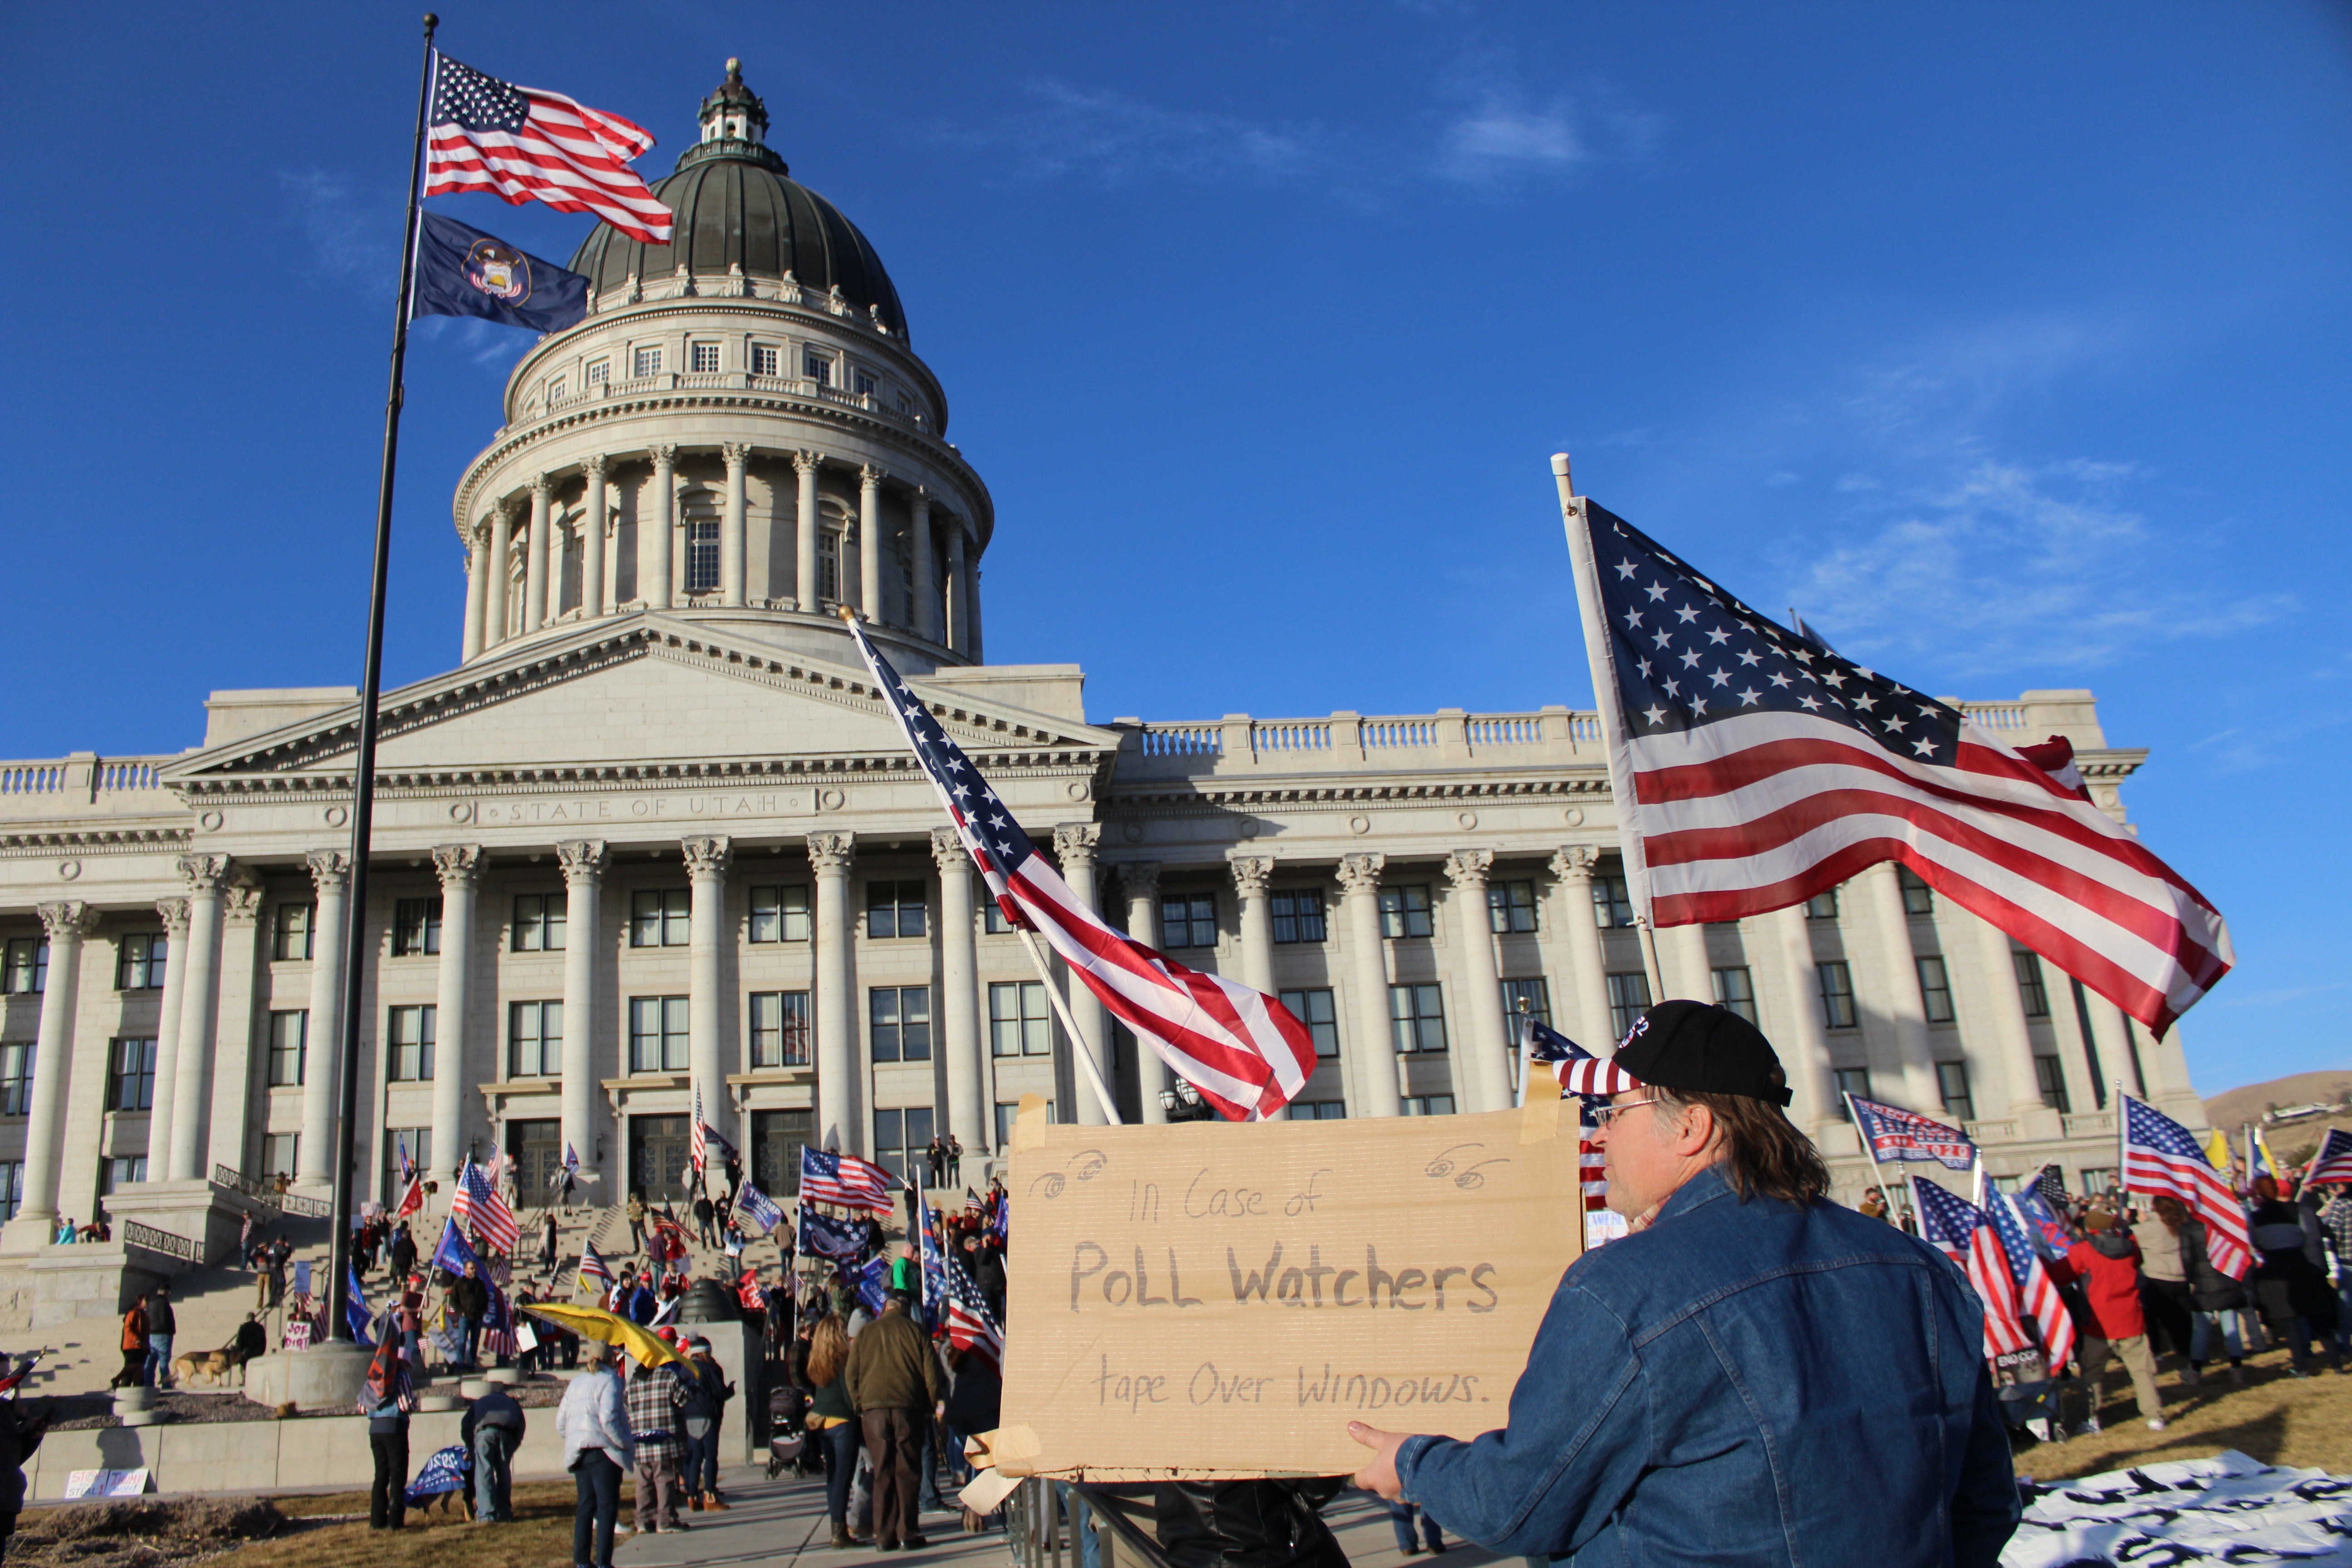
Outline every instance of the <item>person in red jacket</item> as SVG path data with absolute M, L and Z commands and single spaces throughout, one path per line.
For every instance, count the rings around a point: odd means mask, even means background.
M 2084 1217 L 2088 1236 L 2070 1247 L 2065 1258 L 2078 1279 L 2092 1319 L 2077 1354 L 2090 1400 L 2088 1415 L 2078 1432 L 2095 1433 L 2102 1429 L 2098 1412 L 2104 1402 L 2104 1375 L 2110 1351 L 2127 1370 L 2139 1407 L 2151 1431 L 2166 1427 L 2142 1304 L 2138 1247 L 2110 1210 L 2095 1209 Z

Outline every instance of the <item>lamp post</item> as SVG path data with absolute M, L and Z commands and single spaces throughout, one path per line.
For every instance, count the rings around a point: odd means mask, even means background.
M 1180 1080 L 1175 1087 L 1160 1090 L 1159 1100 L 1169 1122 L 1213 1120 L 1216 1114 L 1214 1108 L 1206 1102 L 1193 1085 L 1188 1081 Z

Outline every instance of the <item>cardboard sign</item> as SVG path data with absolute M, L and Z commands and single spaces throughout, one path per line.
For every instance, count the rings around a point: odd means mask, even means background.
M 77 1469 L 69 1471 L 63 1495 L 68 1500 L 93 1498 L 130 1498 L 143 1496 L 148 1489 L 150 1477 L 148 1469 L 142 1468 L 128 1470 L 93 1469 Z
M 1529 1109 L 1473 1116 L 1099 1128 L 1045 1124 L 1043 1103 L 1025 1100 L 1013 1138 L 1009 1187 L 1021 1220 L 1011 1248 L 1003 1420 L 992 1448 L 1006 1474 L 1085 1475 L 1100 1480 L 1353 1472 L 1368 1454 L 1343 1431 L 1350 1418 L 1393 1430 L 1469 1437 L 1506 1424 L 1508 1397 L 1564 1268 L 1580 1255 L 1583 1215 L 1576 1132 L 1555 1092 L 1531 1093 Z

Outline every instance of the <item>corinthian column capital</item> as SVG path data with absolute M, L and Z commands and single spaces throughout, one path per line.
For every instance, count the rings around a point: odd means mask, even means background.
M 583 474 L 592 484 L 603 480 L 607 473 L 609 459 L 605 454 L 598 453 L 590 456 L 583 459 L 582 466 Z
M 681 839 L 681 850 L 691 879 L 723 879 L 731 862 L 731 839 L 723 836 L 696 836 Z
M 1338 864 L 1337 876 L 1345 892 L 1350 894 L 1375 894 L 1386 862 L 1384 854 L 1373 852 L 1343 856 Z
M 232 864 L 228 857 L 218 855 L 194 855 L 178 858 L 176 868 L 190 896 L 217 893 L 229 874 Z
M 863 465 L 859 472 L 861 491 L 878 492 L 887 476 L 882 470 L 872 465 Z
M 1228 857 L 1231 872 L 1238 895 L 1244 900 L 1254 900 L 1265 897 L 1275 862 L 1272 857 L 1247 855 L 1233 855 Z
M 1066 865 L 1075 862 L 1089 865 L 1094 861 L 1101 837 L 1101 826 L 1093 823 L 1058 824 L 1054 830 L 1054 842 L 1057 857 Z
M 157 900 L 155 907 L 164 927 L 168 942 L 175 952 L 187 932 L 190 918 L 188 901 L 185 898 L 167 898 Z
M 960 864 L 969 870 L 971 864 L 970 855 L 957 831 L 952 826 L 931 829 L 930 839 L 932 853 L 938 868 L 944 873 L 956 868 Z
M 677 443 L 661 443 L 647 447 L 647 456 L 659 468 L 667 470 L 673 468 L 678 448 Z
M 435 847 L 431 852 L 435 867 L 445 892 L 470 889 L 478 884 L 485 852 L 480 845 L 452 845 Z
M 816 870 L 845 872 L 853 862 L 855 850 L 855 833 L 844 831 L 821 831 L 807 834 L 807 847 L 813 868 Z
M 556 850 L 567 887 L 596 884 L 608 866 L 609 857 L 607 843 L 598 840 L 572 840 L 558 842 Z
M 87 902 L 79 900 L 47 902 L 36 907 L 48 940 L 53 943 L 87 937 L 95 931 L 99 917 Z
M 1116 868 L 1122 889 L 1129 900 L 1156 898 L 1161 871 L 1161 863 L 1150 861 L 1119 862 Z
M 823 461 L 821 455 L 814 451 L 799 450 L 793 454 L 793 464 L 797 473 L 803 475 L 813 474 L 818 470 Z
M 1592 847 L 1585 845 L 1572 845 L 1560 847 L 1551 858 L 1549 865 L 1553 876 L 1565 882 L 1590 884 L 1599 868 L 1599 854 Z
M 747 460 L 751 449 L 750 443 L 721 443 L 720 449 L 723 462 L 730 472 L 740 469 Z
M 545 502 L 552 492 L 553 480 L 551 475 L 542 472 L 532 476 L 528 482 L 527 486 L 535 504 Z
M 224 898 L 225 915 L 227 924 L 233 927 L 253 926 L 258 922 L 264 890 L 258 886 L 239 884 L 226 889 Z
M 349 854 L 341 850 L 320 850 L 310 852 L 305 858 L 316 890 L 323 894 L 331 888 L 341 888 L 347 885 L 352 870 L 352 861 Z
M 1444 866 L 1444 873 L 1455 888 L 1465 890 L 1482 889 L 1486 883 L 1494 858 L 1491 849 L 1457 849 L 1449 855 Z

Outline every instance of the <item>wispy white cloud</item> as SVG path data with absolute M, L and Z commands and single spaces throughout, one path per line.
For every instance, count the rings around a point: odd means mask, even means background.
M 1438 179 L 1488 193 L 1514 188 L 1528 181 L 1572 175 L 1594 163 L 1628 160 L 1650 153 L 1664 127 L 1658 116 L 1635 110 L 1608 87 L 1590 83 L 1576 90 L 1531 95 L 1523 85 L 1517 64 L 1506 52 L 1489 49 L 1470 51 L 1451 69 L 1440 89 L 1441 100 L 1452 105 L 1439 132 L 1431 168 Z
M 1313 171 L 1326 161 L 1325 134 L 1314 126 L 1285 126 L 1224 114 L 1163 107 L 1113 89 L 1082 88 L 1050 78 L 1027 83 L 1032 107 L 992 125 L 946 132 L 948 139 L 1005 153 L 1010 170 L 1031 180 L 1078 175 L 1118 185 L 1154 176 L 1209 179 L 1237 175 L 1261 181 L 1284 181 Z
M 2343 990 L 2352 982 L 2336 982 L 2296 986 L 2280 987 L 2248 993 L 2222 993 L 2207 1005 L 2226 1007 L 2274 1007 Z
M 334 281 L 395 290 L 400 254 L 402 205 L 396 194 L 371 198 L 357 191 L 350 175 L 314 169 L 298 172 L 280 171 L 277 178 L 285 205 L 284 219 L 300 237 L 319 274 Z
M 2185 750 L 2201 756 L 2211 773 L 2225 775 L 2257 772 L 2292 761 L 2298 752 L 2296 742 L 2310 735 L 2338 728 L 2352 721 L 2352 712 L 2337 710 L 2284 717 L 2264 716 L 2262 721 L 2229 726 L 2189 743 Z
M 447 341 L 477 366 L 504 375 L 537 341 L 536 333 L 475 317 L 428 316 L 418 320 L 415 331 L 425 342 Z

